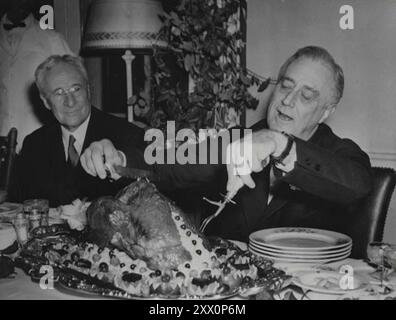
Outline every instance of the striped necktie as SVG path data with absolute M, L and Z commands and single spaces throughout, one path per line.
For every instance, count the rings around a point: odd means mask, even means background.
M 76 140 L 74 136 L 72 135 L 69 136 L 68 153 L 68 164 L 72 166 L 72 167 L 76 167 L 79 161 L 79 155 L 74 145 L 74 144 Z

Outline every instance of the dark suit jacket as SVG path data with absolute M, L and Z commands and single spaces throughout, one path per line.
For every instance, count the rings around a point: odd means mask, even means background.
M 16 167 L 16 173 L 11 193 L 11 200 L 20 202 L 29 198 L 42 198 L 49 199 L 51 207 L 69 203 L 75 199 L 87 197 L 91 199 L 105 195 L 112 195 L 118 191 L 125 185 L 126 181 L 121 180 L 114 183 L 88 175 L 79 164 L 74 170 L 67 166 L 65 156 L 61 130 L 59 123 L 41 127 L 25 138 L 23 145 Z M 86 149 L 92 142 L 106 138 L 112 141 L 118 150 L 127 147 L 131 150 L 130 157 L 134 158 L 134 150 L 144 150 L 144 131 L 126 121 L 107 114 L 93 107 L 82 150 Z M 140 157 L 138 161 L 143 161 Z
M 272 227 L 293 226 L 315 227 L 336 230 L 343 224 L 343 216 L 346 206 L 365 196 L 371 190 L 370 162 L 368 157 L 352 140 L 338 138 L 327 125 L 322 123 L 308 142 L 295 138 L 296 144 L 297 160 L 293 170 L 277 180 L 271 191 L 274 196 L 272 200 L 268 205 L 268 197 L 270 189 L 269 180 L 270 167 L 266 167 L 262 172 L 251 174 L 256 184 L 255 190 L 244 186 L 235 197 L 236 205 L 228 204 L 219 217 L 210 223 L 206 233 L 232 239 L 247 241 L 250 233 L 256 230 Z M 156 167 L 160 189 L 178 189 L 180 193 L 187 188 L 202 185 L 211 186 L 216 185 L 220 186 L 219 190 L 224 192 L 227 179 L 225 165 L 163 165 Z M 252 127 L 253 131 L 267 127 L 264 119 Z M 215 212 L 216 207 L 212 207 L 211 211 Z

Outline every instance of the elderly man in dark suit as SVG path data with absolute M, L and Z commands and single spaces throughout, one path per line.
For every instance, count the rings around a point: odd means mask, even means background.
M 79 158 L 81 154 L 92 142 L 106 138 L 112 140 L 116 149 L 126 148 L 144 149 L 143 130 L 123 120 L 107 114 L 91 106 L 89 85 L 87 73 L 80 58 L 67 55 L 62 56 L 54 55 L 45 60 L 36 70 L 35 74 L 36 82 L 42 100 L 47 108 L 51 110 L 57 121 L 53 124 L 43 126 L 26 137 L 17 164 L 17 178 L 12 193 L 14 200 L 21 201 L 28 198 L 48 198 L 51 206 L 66 204 L 77 198 L 94 198 L 100 196 L 113 194 L 123 186 L 123 181 L 112 182 L 95 178 L 85 172 L 80 165 Z
M 279 72 L 278 81 L 268 105 L 267 118 L 252 126 L 252 132 L 240 140 L 232 142 L 227 149 L 230 161 L 227 165 L 158 165 L 154 167 L 160 186 L 168 188 L 181 188 L 219 181 L 223 175 L 224 186 L 230 194 L 235 194 L 236 205 L 228 204 L 223 213 L 208 226 L 207 233 L 221 236 L 227 238 L 246 241 L 250 232 L 267 227 L 292 226 L 314 227 L 341 230 L 347 206 L 367 195 L 371 187 L 370 162 L 368 157 L 353 141 L 336 136 L 324 122 L 334 111 L 343 94 L 344 82 L 343 71 L 326 50 L 319 47 L 306 47 L 299 50 L 283 64 Z M 104 177 L 102 163 L 91 161 L 93 154 L 99 152 L 95 157 L 100 158 L 100 147 L 92 152 L 85 152 L 81 158 L 84 167 L 90 174 Z M 129 163 L 134 153 L 132 149 L 120 149 L 125 153 Z M 100 141 L 96 143 L 108 149 L 111 145 L 110 141 Z M 122 157 L 114 156 L 115 164 L 122 164 Z M 252 151 L 244 154 L 240 153 L 241 148 Z

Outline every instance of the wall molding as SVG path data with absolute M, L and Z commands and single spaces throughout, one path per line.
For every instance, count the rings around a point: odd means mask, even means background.
M 368 153 L 373 166 L 383 166 L 392 167 L 396 169 L 396 152 L 386 152 L 380 151 L 382 152 L 374 151 L 369 151 Z
M 396 152 L 383 152 L 369 151 L 368 153 L 371 159 L 380 160 L 385 160 L 396 161 Z

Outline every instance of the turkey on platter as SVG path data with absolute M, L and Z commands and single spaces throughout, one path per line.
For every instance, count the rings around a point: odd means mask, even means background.
M 132 257 L 144 260 L 151 269 L 175 269 L 183 264 L 204 268 L 209 265 L 213 255 L 210 250 L 208 241 L 196 229 L 189 221 L 185 214 L 168 199 L 158 191 L 154 185 L 144 179 L 132 183 L 121 191 L 114 197 L 103 197 L 93 202 L 87 210 L 87 216 L 90 233 L 90 240 L 103 247 L 110 244 L 124 251 Z

